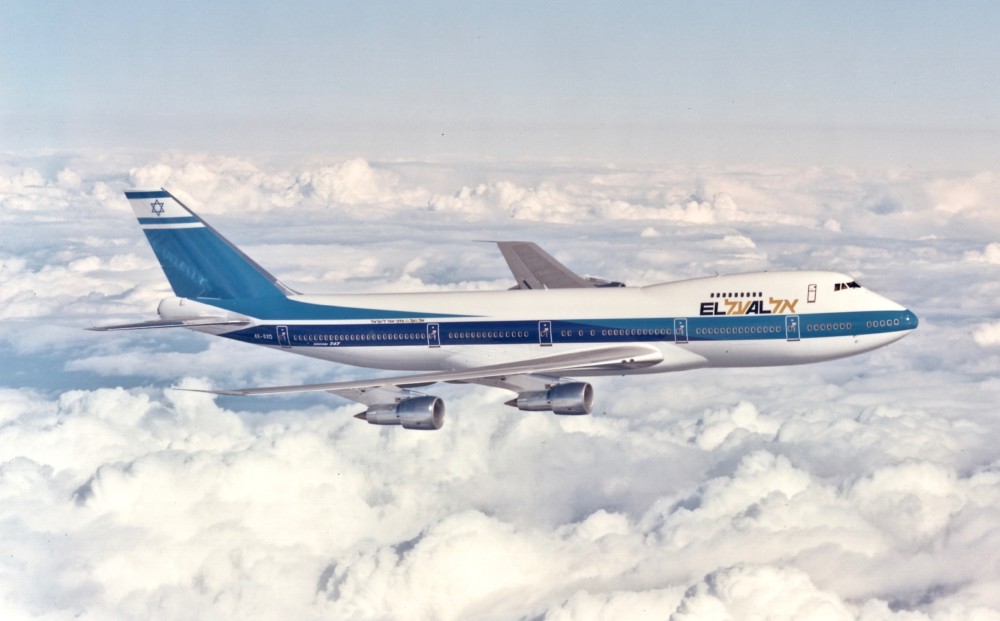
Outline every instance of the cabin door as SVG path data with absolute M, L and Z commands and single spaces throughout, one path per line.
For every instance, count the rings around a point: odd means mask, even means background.
M 427 338 L 428 346 L 432 348 L 436 348 L 441 346 L 440 339 L 439 325 L 435 323 L 427 325 Z
M 287 326 L 276 326 L 276 330 L 278 342 L 281 347 L 287 348 L 291 347 L 288 328 Z
M 687 318 L 679 318 L 674 320 L 674 327 L 675 343 L 688 343 Z
M 789 315 L 785 317 L 786 337 L 787 341 L 800 341 L 800 327 L 799 316 L 795 315 Z
M 538 329 L 539 343 L 542 346 L 551 346 L 553 342 L 552 325 L 551 321 L 540 321 Z

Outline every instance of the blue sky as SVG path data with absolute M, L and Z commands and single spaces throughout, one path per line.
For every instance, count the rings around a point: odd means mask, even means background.
M 989 168 L 1000 157 L 1000 6 L 990 2 L 932 3 L 623 3 L 297 3 L 223 2 L 132 3 L 10 2 L 0 7 L 0 36 L 5 42 L 0 62 L 0 140 L 6 149 L 152 148 L 234 153 L 317 152 L 368 157 L 575 158 L 709 163 L 835 164 L 883 167 Z

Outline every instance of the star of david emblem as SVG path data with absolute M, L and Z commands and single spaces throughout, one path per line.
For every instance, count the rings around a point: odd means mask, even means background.
M 164 203 L 163 203 L 157 199 L 151 203 L 151 207 L 152 213 L 160 217 L 164 212 Z

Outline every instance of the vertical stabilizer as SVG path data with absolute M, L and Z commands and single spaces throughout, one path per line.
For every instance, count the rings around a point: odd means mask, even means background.
M 183 298 L 242 299 L 282 296 L 293 293 L 168 192 L 162 189 L 150 190 L 127 190 L 125 194 L 175 294 Z

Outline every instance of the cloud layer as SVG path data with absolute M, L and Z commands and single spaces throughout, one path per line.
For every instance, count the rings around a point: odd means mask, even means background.
M 281 163 L 189 154 L 150 156 L 45 154 L 7 156 L 0 164 L 0 219 L 8 235 L 0 249 L 0 342 L 4 379 L 0 386 L 0 605 L 4 619 L 63 618 L 614 619 L 825 619 L 904 620 L 999 619 L 1000 496 L 998 303 L 999 185 L 995 174 L 830 170 L 645 169 L 591 164 L 320 161 Z M 176 333 L 96 334 L 81 330 L 92 324 L 150 317 L 168 288 L 120 193 L 126 186 L 168 186 L 287 284 L 306 291 L 503 289 L 512 283 L 498 252 L 475 239 L 531 239 L 578 271 L 636 284 L 742 270 L 812 268 L 841 270 L 914 309 L 923 321 L 920 330 L 895 346 L 858 358 L 809 367 L 710 371 L 597 381 L 598 407 L 591 417 L 569 418 L 506 409 L 499 391 L 457 386 L 434 387 L 448 402 L 448 424 L 436 434 L 374 428 L 351 418 L 359 407 L 328 396 L 253 399 L 215 398 L 166 388 L 347 379 L 366 372 Z

